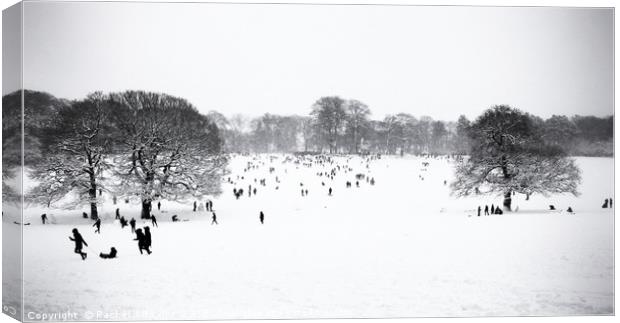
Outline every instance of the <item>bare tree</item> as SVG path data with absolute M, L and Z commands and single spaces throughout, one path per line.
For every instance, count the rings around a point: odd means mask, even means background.
M 356 154 L 359 153 L 360 146 L 360 142 L 368 125 L 368 118 L 371 113 L 367 105 L 357 100 L 350 100 L 346 102 L 346 110 L 347 114 L 346 123 L 346 132 L 349 138 L 351 144 L 350 151 Z
M 338 150 L 338 143 L 339 139 L 342 134 L 346 118 L 345 101 L 339 97 L 335 96 L 330 97 L 322 97 L 313 105 L 311 115 L 315 118 L 318 129 L 317 130 L 321 132 L 321 136 L 328 146 L 330 153 L 336 153 Z

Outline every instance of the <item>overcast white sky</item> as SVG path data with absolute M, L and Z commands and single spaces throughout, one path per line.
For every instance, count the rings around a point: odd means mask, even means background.
M 425 115 L 444 120 L 456 120 L 461 113 L 472 119 L 493 104 L 508 104 L 543 117 L 555 114 L 591 114 L 600 116 L 613 114 L 613 11 L 609 9 L 551 8 L 276 5 L 175 4 L 153 3 L 65 3 L 27 2 L 24 16 L 24 88 L 46 91 L 63 98 L 80 98 L 95 90 L 112 91 L 139 89 L 164 92 L 186 98 L 202 111 L 217 110 L 227 115 L 242 113 L 254 116 L 268 112 L 278 114 L 308 114 L 313 103 L 321 96 L 332 95 L 357 99 L 369 105 L 375 119 L 390 113 L 407 112 L 417 116 Z

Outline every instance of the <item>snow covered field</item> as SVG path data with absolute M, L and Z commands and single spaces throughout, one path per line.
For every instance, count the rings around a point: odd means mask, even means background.
M 283 164 L 284 154 L 270 163 L 266 155 L 259 156 L 265 165 L 256 170 L 242 171 L 251 157 L 235 156 L 230 165 L 236 185 L 223 183 L 223 195 L 213 199 L 219 225 L 211 225 L 211 216 L 204 211 L 193 213 L 191 203 L 162 202 L 162 212 L 154 211 L 160 226 L 153 229 L 153 255 L 141 255 L 129 228 L 122 229 L 113 219 L 116 206 L 126 218 L 135 217 L 141 227 L 148 224 L 139 219 L 139 205 L 123 203 L 113 207 L 110 195 L 102 207 L 103 223 L 100 236 L 94 233 L 90 220 L 81 220 L 82 210 L 69 211 L 34 208 L 26 210 L 24 233 L 24 289 L 26 320 L 29 313 L 78 312 L 78 319 L 211 319 L 453 316 L 613 314 L 613 265 L 614 211 L 600 208 L 605 198 L 613 197 L 613 158 L 577 158 L 583 173 L 582 196 L 532 196 L 529 202 L 517 194 L 512 205 L 520 207 L 517 213 L 476 217 L 477 205 L 501 204 L 501 197 L 452 198 L 444 181 L 452 178 L 452 166 L 444 159 L 386 157 L 370 163 L 368 170 L 360 157 L 353 157 L 349 164 L 355 171 L 338 174 L 332 181 L 314 176 L 322 169 Z M 76 226 L 89 244 L 86 262 L 73 252 L 73 243 L 67 238 Z M 236 200 L 232 192 L 234 187 L 247 189 L 248 183 L 257 188 L 257 195 Z M 354 173 L 366 173 L 377 181 L 373 187 L 364 180 L 355 188 Z M 101 252 L 108 252 L 112 245 L 119 250 L 119 259 L 103 260 L 96 256 Z M 55 224 L 40 226 L 40 214 L 46 212 Z M 15 226 L 6 206 L 3 226 Z M 253 179 L 267 178 L 267 187 L 256 185 Z M 309 196 L 301 197 L 300 182 L 309 190 Z M 190 221 L 170 223 L 173 214 Z M 257 214 L 264 210 L 265 224 L 261 225 Z M 559 212 L 547 211 L 549 203 L 555 205 Z M 344 188 L 347 180 L 353 181 L 353 188 Z M 335 157 L 342 166 L 347 157 Z M 563 212 L 571 205 L 576 214 Z M 275 172 L 269 175 L 268 166 L 275 166 Z M 8 288 L 20 288 L 7 281 Z M 425 171 L 423 161 L 431 162 Z M 326 194 L 331 185 L 333 196 Z

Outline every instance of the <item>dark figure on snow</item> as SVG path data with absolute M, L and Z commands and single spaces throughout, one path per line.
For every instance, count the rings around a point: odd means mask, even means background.
M 602 208 L 608 208 L 609 206 L 609 199 L 605 199 L 604 204 L 603 203 Z
M 84 219 L 88 218 L 88 214 L 85 212 L 82 213 L 83 218 L 86 218 Z
M 301 196 L 303 197 L 305 193 L 303 189 L 301 191 Z
M 146 238 L 143 232 L 142 233 L 142 229 L 138 229 L 135 231 L 136 235 L 136 239 L 134 239 L 134 241 L 138 241 L 138 245 L 140 253 L 143 254 L 143 250 L 147 251 L 148 254 L 151 254 L 151 252 L 146 242 Z
M 503 212 L 499 206 L 495 209 L 495 213 L 493 214 L 497 214 L 499 215 L 503 214 Z
M 129 223 L 131 227 L 132 232 L 133 234 L 136 230 L 136 221 L 133 217 L 129 222 Z
M 328 193 L 329 196 L 331 196 L 333 191 L 331 187 L 330 186 Z
M 549 210 L 553 210 L 552 211 L 556 210 L 554 205 L 549 205 Z
M 159 200 L 157 204 L 158 211 L 160 211 L 161 207 L 161 203 Z
M 374 176 L 372 179 L 371 177 L 370 184 L 374 186 L 375 184 L 375 183 Z
M 612 208 L 613 202 L 612 198 L 609 198 L 609 207 Z
M 99 257 L 100 256 L 103 259 L 111 259 L 116 258 L 117 252 L 116 248 L 115 247 L 111 247 L 111 249 L 109 253 L 108 254 L 100 253 Z
M 489 215 L 489 209 L 488 205 L 485 205 L 484 213 L 485 215 Z
M 256 195 L 257 191 L 257 189 L 255 188 L 253 188 L 253 194 Z
M 198 202 L 194 201 L 193 206 L 193 212 L 196 212 L 197 208 L 197 203 Z
M 568 213 L 574 213 L 572 207 L 569 206 L 567 210 Z
M 95 223 L 93 225 L 96 229 L 95 228 L 95 233 L 100 233 L 101 220 L 99 219 L 97 219 Z
M 178 222 L 179 220 L 178 221 L 178 216 L 176 215 L 173 215 L 171 218 L 173 223 L 174 222 Z
M 145 244 L 147 248 L 150 248 L 152 243 L 151 236 L 151 232 L 149 227 L 147 226 L 144 227 Z
M 479 206 L 477 210 L 477 215 L 478 217 L 481 216 L 481 207 Z
M 214 212 L 212 212 L 212 220 L 211 225 L 215 224 L 218 225 L 216 213 Z
M 155 214 L 151 214 L 151 219 L 153 227 L 158 227 L 158 224 L 155 216 L 153 215 Z
M 73 235 L 73 237 L 69 237 L 70 240 L 75 242 L 75 246 L 74 251 L 75 253 L 80 254 L 81 257 L 84 261 L 87 257 L 86 253 L 82 251 L 83 246 L 89 246 L 75 227 L 72 231 Z
M 491 214 L 495 214 L 494 210 L 495 212 L 495 208 L 493 204 L 492 204 L 491 208 L 490 211 L 491 209 Z
M 260 210 L 259 219 L 262 225 L 263 223 L 264 225 L 264 213 L 261 211 Z
M 116 248 L 112 247 L 111 249 L 110 247 L 110 253 L 103 253 L 103 252 L 99 254 L 99 258 L 100 257 L 103 259 L 112 259 L 116 258 Z
M 123 228 L 128 225 L 128 224 L 127 220 L 123 217 L 121 215 L 119 222 L 120 220 L 121 228 Z
M 47 216 L 45 213 L 41 215 L 42 224 L 45 225 L 47 220 Z
M 116 208 L 115 215 L 116 213 L 115 219 L 121 220 L 120 219 L 120 212 L 119 208 Z

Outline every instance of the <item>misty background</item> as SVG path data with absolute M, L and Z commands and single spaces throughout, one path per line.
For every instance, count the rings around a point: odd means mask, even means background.
M 387 114 L 407 113 L 455 122 L 460 114 L 472 119 L 494 104 L 507 104 L 547 119 L 555 114 L 607 116 L 613 114 L 613 9 L 596 8 L 470 7 L 408 6 L 247 5 L 182 3 L 93 3 L 37 2 L 24 4 L 24 88 L 48 92 L 62 98 L 79 99 L 94 91 L 120 91 L 131 89 L 161 92 L 185 98 L 203 113 L 216 109 L 228 117 L 238 113 L 256 117 L 268 112 L 274 114 L 306 114 L 319 97 L 336 95 L 361 101 L 372 109 L 372 119 L 383 119 Z M 15 90 L 7 84 L 3 90 L 5 94 Z

